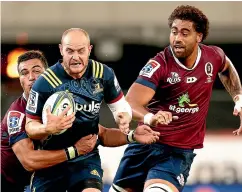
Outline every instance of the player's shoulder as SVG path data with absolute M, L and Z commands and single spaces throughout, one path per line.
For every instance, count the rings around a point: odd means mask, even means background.
M 92 73 L 93 77 L 98 78 L 105 79 L 103 80 L 108 79 L 109 79 L 111 75 L 112 77 L 114 73 L 112 68 L 108 67 L 107 65 L 97 61 L 93 60 L 90 59 L 90 60 L 92 67 Z
M 13 101 L 9 108 L 9 111 L 17 111 L 23 113 L 25 113 L 25 110 L 27 102 L 23 95 L 19 97 L 14 101 Z
M 225 55 L 224 51 L 219 47 L 214 45 L 207 45 L 201 44 L 199 45 L 203 52 L 204 51 L 206 52 L 208 56 L 214 56 L 212 57 L 217 56 L 218 58 L 219 59 L 223 59 Z
M 19 97 L 14 101 L 12 103 L 10 106 L 6 115 L 7 124 L 11 123 L 14 120 L 21 120 L 21 123 L 25 116 L 25 111 L 27 102 L 23 96 L 21 96 Z
M 52 90 L 58 86 L 62 84 L 62 82 L 60 78 L 59 79 L 58 70 L 56 64 L 46 69 L 39 77 L 35 82 L 32 89 L 37 91 L 44 92 L 48 92 Z
M 170 47 L 165 47 L 163 50 L 157 53 L 156 54 L 154 57 L 150 58 L 146 64 L 152 64 L 152 62 L 154 66 L 152 67 L 163 68 L 167 65 L 168 62 L 169 64 L 169 58 L 172 57 L 172 53 L 171 52 Z

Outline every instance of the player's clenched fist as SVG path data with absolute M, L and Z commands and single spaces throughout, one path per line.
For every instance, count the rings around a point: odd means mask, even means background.
M 171 112 L 163 111 L 158 111 L 155 115 L 151 113 L 146 114 L 144 117 L 144 123 L 152 126 L 156 126 L 160 124 L 167 125 L 171 122 L 173 121 L 171 120 L 177 120 L 178 118 L 178 116 L 172 116 L 172 113 Z
M 88 135 L 80 139 L 75 145 L 75 146 L 77 149 L 79 155 L 83 155 L 88 153 L 92 151 L 95 146 L 95 145 L 97 141 L 97 135 L 95 134 L 91 134 L 89 135 Z
M 134 134 L 134 140 L 140 143 L 145 144 L 149 144 L 154 143 L 159 140 L 160 133 L 152 130 L 151 128 L 146 125 L 143 125 L 139 126 L 135 129 Z
M 116 119 L 116 123 L 117 123 L 119 128 L 123 133 L 127 134 L 129 131 L 129 125 L 132 119 L 130 115 L 128 114 L 130 113 L 125 112 L 121 112 L 119 113 L 118 114 Z

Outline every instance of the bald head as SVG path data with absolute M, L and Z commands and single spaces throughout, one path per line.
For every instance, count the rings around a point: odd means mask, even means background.
M 62 44 L 78 44 L 78 42 L 82 42 L 86 40 L 86 41 L 90 46 L 90 39 L 89 35 L 84 29 L 78 28 L 71 28 L 67 30 L 63 33 L 61 41 Z

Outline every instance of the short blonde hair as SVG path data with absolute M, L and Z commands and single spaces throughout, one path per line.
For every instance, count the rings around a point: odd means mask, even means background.
M 65 31 L 64 32 L 62 35 L 61 42 L 62 44 L 63 40 L 68 33 L 72 31 L 78 31 L 83 32 L 83 33 L 87 38 L 90 44 L 90 37 L 88 33 L 88 32 L 83 29 L 79 28 L 72 28 L 68 29 Z

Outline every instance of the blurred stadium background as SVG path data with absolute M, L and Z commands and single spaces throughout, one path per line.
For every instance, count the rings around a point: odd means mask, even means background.
M 91 37 L 91 41 L 94 47 L 91 57 L 108 65 L 113 68 L 123 89 L 127 90 L 137 76 L 140 70 L 147 60 L 168 45 L 169 31 L 167 24 L 167 19 L 175 7 L 182 4 L 194 5 L 201 9 L 208 17 L 210 21 L 210 35 L 204 44 L 211 44 L 220 46 L 232 61 L 241 76 L 242 73 L 242 63 L 241 59 L 242 49 L 242 2 L 1 2 L 1 115 L 5 113 L 12 101 L 21 94 L 22 90 L 17 78 L 16 61 L 18 55 L 27 50 L 36 49 L 43 51 L 51 66 L 60 58 L 58 47 L 63 31 L 72 27 L 79 27 L 88 31 Z M 207 123 L 208 128 L 204 149 L 198 151 L 192 169 L 188 184 L 184 191 L 189 192 L 242 192 L 242 137 L 233 137 L 231 132 L 239 126 L 239 118 L 232 116 L 233 104 L 232 100 L 218 79 L 215 83 Z M 123 152 L 126 146 L 116 148 L 100 148 L 104 172 L 105 192 L 111 183 Z M 107 107 L 104 105 L 101 111 L 101 123 L 112 128 L 115 124 Z M 135 128 L 135 122 L 131 126 Z

